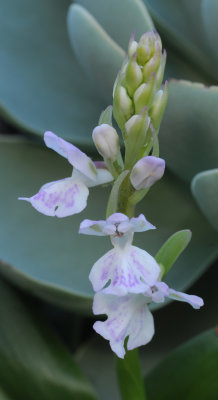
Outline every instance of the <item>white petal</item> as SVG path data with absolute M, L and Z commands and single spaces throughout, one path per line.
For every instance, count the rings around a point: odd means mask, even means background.
M 86 219 L 82 221 L 80 225 L 79 232 L 81 234 L 93 235 L 100 236 L 104 236 L 108 234 L 103 232 L 106 225 L 106 222 L 103 220 L 95 221 Z
M 152 229 L 156 229 L 156 227 L 146 220 L 145 216 L 142 214 L 140 214 L 139 217 L 135 218 L 131 218 L 130 222 L 132 226 L 133 231 L 136 232 L 141 232 L 146 231 Z
M 95 179 L 96 180 L 91 179 L 75 168 L 74 168 L 72 176 L 76 179 L 81 181 L 88 187 L 94 187 L 103 184 L 107 183 L 112 182 L 114 178 L 108 170 L 104 168 L 98 169 L 96 170 L 97 172 Z
M 105 294 L 101 292 L 94 296 L 93 310 L 94 314 L 108 314 L 108 319 L 103 322 L 97 321 L 93 327 L 101 336 L 110 341 L 110 345 L 112 349 L 120 358 L 124 358 L 125 353 L 124 344 L 125 338 L 129 336 L 127 347 L 129 350 L 147 343 L 151 340 L 154 333 L 153 317 L 148 309 L 144 296 L 140 295 L 134 295 L 130 294 L 126 296 L 119 297 Z
M 113 224 L 120 224 L 120 223 L 125 221 L 129 221 L 129 219 L 125 214 L 121 213 L 116 213 L 112 214 L 108 217 L 106 221 L 108 222 L 106 223 Z
M 89 178 L 95 181 L 97 178 L 97 173 L 95 165 L 89 157 L 75 146 L 72 144 L 57 136 L 53 132 L 47 131 L 44 135 L 44 140 L 47 147 L 52 149 L 62 156 L 66 158 L 72 166 L 73 166 Z
M 202 306 L 204 305 L 203 299 L 200 297 L 193 295 L 191 295 L 177 291 L 173 289 L 169 289 L 169 298 L 180 301 L 189 303 L 193 308 L 198 309 Z
M 156 281 L 160 272 L 160 268 L 153 257 L 145 251 L 134 246 L 129 245 L 123 250 L 116 248 L 112 249 L 97 261 L 92 268 L 89 277 L 95 291 L 98 291 L 104 288 L 106 284 L 110 281 L 110 284 L 104 289 L 105 293 L 111 294 L 115 294 L 119 296 L 123 296 L 129 293 L 143 293 L 148 289 L 147 285 L 153 285 Z
M 75 181 L 72 177 L 61 180 L 49 183 L 41 187 L 38 193 L 30 198 L 20 198 L 21 200 L 25 200 L 31 203 L 34 208 L 38 211 L 46 215 L 51 216 L 56 216 L 61 218 L 75 214 L 80 212 L 85 208 L 87 203 L 87 199 L 89 192 L 86 186 L 81 182 Z
M 142 306 L 138 308 L 134 315 L 129 325 L 128 332 L 129 337 L 127 345 L 127 349 L 130 350 L 146 344 L 150 342 L 153 337 L 154 333 L 154 322 L 153 317 L 147 305 L 142 305 Z

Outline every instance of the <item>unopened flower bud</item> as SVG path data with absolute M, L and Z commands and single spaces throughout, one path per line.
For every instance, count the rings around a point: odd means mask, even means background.
M 137 62 L 142 66 L 149 61 L 150 58 L 152 58 L 155 52 L 156 45 L 158 44 L 158 45 L 162 50 L 162 46 L 160 37 L 157 32 L 148 32 L 144 34 L 143 34 L 140 39 L 138 44 L 137 53 Z
M 138 46 L 138 42 L 134 40 L 135 32 L 131 35 L 128 48 L 128 57 L 131 58 L 136 52 Z
M 149 107 L 154 96 L 156 87 L 156 77 L 155 73 L 152 73 L 150 78 L 148 82 L 146 83 L 141 84 L 136 91 L 135 90 L 134 97 L 135 113 L 139 113 L 145 105 Z
M 109 160 L 113 162 L 116 160 L 119 149 L 119 138 L 117 133 L 115 129 L 111 126 L 107 124 L 103 124 L 94 128 L 92 135 L 93 140 L 96 147 L 98 151 L 102 156 L 105 160 Z
M 118 84 L 115 89 L 114 94 L 114 100 L 113 111 L 114 117 L 118 124 L 121 129 L 123 129 L 127 120 L 130 118 L 133 112 L 133 105 L 131 100 L 127 93 L 126 89 L 122 86 Z
M 143 76 L 142 73 L 140 66 L 137 63 L 134 56 L 130 59 L 130 60 L 126 68 L 125 73 L 125 85 L 127 89 L 129 94 L 132 96 L 137 87 L 142 83 Z
M 136 136 L 137 132 L 140 131 L 146 131 L 149 125 L 150 119 L 148 116 L 147 109 L 145 113 L 133 115 L 130 119 L 126 122 L 125 127 L 127 135 L 127 137 L 132 136 Z
M 156 72 L 158 69 L 160 65 L 162 56 L 160 43 L 158 42 L 156 43 L 155 44 L 155 51 L 153 57 L 147 62 L 145 64 L 143 68 L 143 80 L 146 81 L 148 79 L 152 72 Z
M 125 159 L 125 165 L 126 169 L 131 169 L 132 167 L 139 158 L 142 150 L 146 142 L 147 138 L 147 133 L 150 122 L 150 118 L 149 118 L 147 109 L 145 106 L 141 113 L 133 116 L 129 119 L 125 125 L 126 136 L 125 143 L 126 148 Z
M 150 114 L 152 124 L 155 130 L 158 131 L 166 106 L 168 98 L 168 85 L 166 81 L 164 89 L 160 89 L 155 95 L 150 112 L 149 114 Z
M 165 167 L 165 161 L 162 159 L 157 157 L 151 156 L 146 156 L 139 160 L 134 166 L 131 173 L 130 178 L 132 184 L 135 189 L 138 190 L 148 188 L 152 186 L 157 180 L 161 179 L 164 173 Z

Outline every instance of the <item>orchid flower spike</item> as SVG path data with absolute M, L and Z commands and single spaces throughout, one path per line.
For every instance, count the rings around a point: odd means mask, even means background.
M 86 154 L 70 143 L 55 135 L 54 133 L 47 131 L 44 135 L 44 140 L 47 147 L 52 149 L 65 158 L 66 158 L 73 167 L 73 171 L 72 176 L 61 180 L 48 183 L 41 187 L 41 188 L 37 194 L 29 198 L 20 197 L 19 200 L 25 200 L 31 203 L 36 210 L 48 216 L 56 216 L 60 218 L 79 213 L 86 207 L 89 193 L 88 187 L 93 187 L 105 183 L 112 182 L 113 178 L 109 171 L 105 168 L 98 167 L 98 163 L 95 164 Z
M 165 297 L 189 303 L 193 308 L 198 309 L 204 304 L 202 298 L 194 295 L 190 295 L 171 289 L 163 282 L 158 281 L 143 293 L 139 294 L 129 294 L 125 296 L 117 296 L 105 293 L 106 290 L 96 293 L 94 297 L 93 310 L 94 314 L 107 314 L 108 317 L 106 321 L 96 321 L 93 326 L 94 330 L 110 342 L 111 349 L 116 353 L 118 357 L 123 358 L 125 354 L 124 341 L 128 336 L 127 349 L 130 350 L 146 344 L 151 341 L 154 334 L 154 324 L 153 317 L 148 307 L 148 303 L 155 302 L 157 303 L 165 301 Z
M 103 236 L 109 235 L 114 248 L 108 252 L 94 264 L 90 273 L 89 278 L 93 286 L 94 291 L 98 292 L 104 288 L 105 293 L 123 296 L 129 293 L 142 293 L 156 282 L 160 273 L 160 267 L 152 256 L 144 250 L 132 245 L 133 236 L 134 232 L 141 232 L 156 228 L 150 224 L 142 214 L 139 217 L 130 219 L 125 215 L 121 213 L 115 213 L 104 221 L 98 221 L 84 220 L 80 225 L 79 233 L 92 235 Z

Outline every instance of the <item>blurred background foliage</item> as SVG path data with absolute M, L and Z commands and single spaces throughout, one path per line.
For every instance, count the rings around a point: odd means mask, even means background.
M 217 257 L 218 247 L 218 131 L 218 45 L 215 39 L 218 35 L 218 4 L 216 0 L 105 0 L 80 0 L 76 1 L 46 0 L 0 0 L 1 11 L 0 16 L 0 114 L 1 118 L 0 175 L 1 186 L 0 229 L 0 273 L 9 283 L 1 282 L 1 319 L 3 328 L 0 337 L 0 399 L 5 400 L 24 398 L 56 398 L 95 399 L 95 391 L 82 375 L 69 353 L 76 352 L 77 363 L 88 374 L 101 398 L 119 398 L 116 386 L 111 385 L 113 358 L 107 343 L 101 342 L 100 338 L 90 339 L 92 322 L 91 317 L 92 289 L 87 277 L 91 266 L 111 245 L 105 238 L 80 237 L 77 233 L 80 221 L 85 218 L 104 218 L 108 190 L 92 189 L 87 209 L 80 215 L 61 220 L 50 218 L 39 214 L 32 208 L 17 200 L 17 196 L 31 196 L 45 182 L 71 175 L 68 164 L 43 146 L 43 132 L 48 129 L 88 151 L 93 158 L 97 157 L 90 136 L 103 109 L 112 102 L 112 89 L 114 80 L 124 58 L 131 32 L 136 31 L 136 40 L 146 31 L 156 28 L 161 36 L 168 55 L 165 79 L 169 79 L 169 100 L 160 132 L 161 157 L 166 159 L 167 171 L 164 178 L 157 184 L 138 208 L 159 229 L 136 237 L 136 243 L 154 255 L 166 239 L 177 230 L 190 228 L 193 234 L 192 241 L 168 275 L 166 281 L 176 289 L 188 290 L 205 298 L 205 308 L 194 316 L 194 312 L 183 305 L 173 304 L 155 312 L 157 331 L 155 340 L 141 350 L 143 367 L 147 378 L 149 399 L 153 399 L 151 387 L 162 387 L 167 378 L 163 371 L 173 368 L 179 370 L 178 379 L 186 382 L 187 399 L 215 399 L 214 394 L 218 389 L 214 382 L 218 379 L 213 367 L 217 361 L 217 340 L 214 329 L 198 337 L 159 363 L 169 351 L 195 335 L 214 326 L 217 319 L 217 264 L 208 270 Z M 206 398 L 203 390 L 192 389 L 189 382 L 196 382 L 196 376 L 203 377 L 212 389 Z M 178 368 L 181 363 L 187 364 L 186 354 L 193 354 L 197 361 L 192 366 L 195 376 L 188 376 L 187 372 Z M 156 398 L 169 400 L 175 398 L 177 379 L 170 391 L 155 392 Z M 60 343 L 46 335 L 54 335 L 53 330 L 58 334 Z M 43 317 L 51 326 L 48 334 L 44 324 Z M 37 392 L 33 397 L 31 386 Z M 62 348 L 64 340 L 68 350 Z M 42 375 L 34 376 L 39 369 Z M 13 285 L 22 289 L 21 294 Z M 30 380 L 26 387 L 27 373 Z M 59 393 L 54 377 L 58 381 Z M 27 310 L 25 303 L 30 303 Z

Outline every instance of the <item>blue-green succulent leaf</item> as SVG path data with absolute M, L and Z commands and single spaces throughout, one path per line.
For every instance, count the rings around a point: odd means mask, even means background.
M 210 55 L 208 54 L 207 43 L 204 32 L 202 15 L 201 10 L 201 1 L 197 0 L 192 0 L 191 2 L 188 0 L 167 0 L 163 2 L 160 0 L 144 0 L 153 19 L 165 43 L 166 48 L 168 52 L 168 48 L 172 50 L 169 54 L 167 65 L 173 63 L 174 63 L 174 71 L 176 75 L 172 75 L 169 77 L 175 77 L 179 74 L 178 78 L 183 79 L 190 79 L 193 77 L 187 75 L 187 70 L 184 71 L 180 65 L 175 65 L 174 61 L 177 57 L 177 53 L 180 53 L 181 64 L 186 64 L 186 69 L 190 67 L 190 72 L 194 75 L 195 73 L 193 67 L 196 69 L 196 78 L 199 74 L 203 74 L 200 81 L 211 83 L 218 78 L 216 68 L 211 61 Z M 197 23 L 193 23 L 193 15 L 196 22 Z
M 218 26 L 217 22 L 218 18 L 218 2 L 215 0 L 202 0 L 199 4 L 201 3 L 202 10 L 202 14 L 204 29 L 206 33 L 206 37 L 208 40 L 208 45 L 212 59 L 217 63 L 218 61 L 218 44 L 216 39 L 218 35 Z M 216 68 L 217 70 L 217 65 Z
M 181 178 L 190 182 L 194 175 L 204 170 L 215 168 L 217 167 L 218 153 L 218 137 L 217 133 L 218 119 L 218 87 L 213 86 L 207 87 L 201 84 L 184 81 L 173 81 L 169 82 L 169 96 L 168 103 L 162 125 L 160 131 L 160 140 L 161 156 L 166 159 L 166 165 Z
M 142 0 L 127 0 L 123 1 L 113 0 L 107 1 L 91 0 L 76 0 L 76 2 L 86 8 L 96 19 L 113 40 L 123 49 L 127 50 L 129 39 L 133 31 L 135 31 L 137 40 L 145 31 L 150 31 L 154 29 L 154 25 L 145 5 Z
M 198 174 L 193 178 L 192 183 L 192 192 L 200 208 L 211 224 L 218 231 L 218 169 L 212 169 L 214 170 L 205 171 Z
M 78 61 L 86 75 L 86 76 L 93 84 L 93 92 L 99 92 L 105 100 L 112 102 L 112 88 L 118 72 L 123 62 L 125 55 L 124 50 L 115 42 L 111 38 L 100 25 L 84 7 L 73 3 L 69 9 L 67 21 L 69 35 L 73 49 Z
M 91 132 L 104 106 L 91 87 L 84 74 L 77 62 L 70 45 L 66 25 L 66 14 L 71 1 L 49 0 L 39 0 L 35 2 L 24 0 L 17 2 L 10 0 L 6 2 L 1 0 L 0 29 L 1 64 L 0 85 L 0 112 L 17 124 L 36 134 L 42 135 L 48 129 L 65 138 L 72 139 L 74 143 L 91 144 Z

